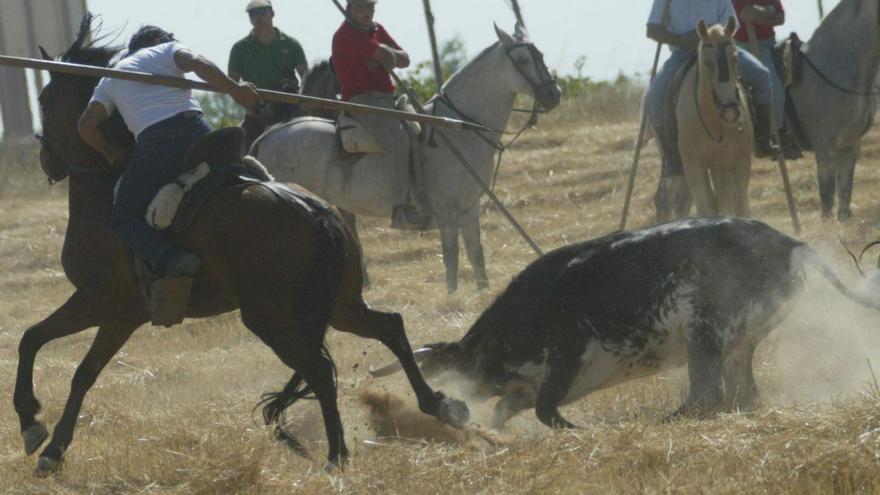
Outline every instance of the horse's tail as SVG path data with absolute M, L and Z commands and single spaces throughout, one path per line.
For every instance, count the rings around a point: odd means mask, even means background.
M 307 335 L 320 336 L 320 355 L 314 359 L 328 361 L 332 369 L 334 388 L 337 384 L 335 365 L 324 343 L 324 337 L 341 288 L 343 272 L 350 253 L 344 223 L 335 210 L 323 201 L 307 193 L 297 193 L 281 185 L 279 189 L 269 188 L 298 212 L 308 217 L 319 239 L 317 254 L 312 270 L 306 280 L 308 285 L 304 296 L 297 303 L 297 322 Z M 263 394 L 257 407 L 263 406 L 263 418 L 266 425 L 275 425 L 276 437 L 304 457 L 309 457 L 303 445 L 289 432 L 284 428 L 284 411 L 295 402 L 301 399 L 313 399 L 313 391 L 301 373 L 296 372 L 281 392 Z M 297 204 L 292 203 L 290 194 L 295 194 Z

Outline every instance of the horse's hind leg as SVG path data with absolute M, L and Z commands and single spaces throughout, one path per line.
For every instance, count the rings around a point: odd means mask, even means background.
M 835 172 L 837 158 L 834 151 L 830 149 L 823 149 L 817 145 L 816 150 L 817 176 L 818 186 L 822 209 L 822 217 L 826 218 L 830 218 L 833 212 L 835 191 L 836 187 Z
M 72 440 L 77 418 L 86 394 L 93 385 L 100 373 L 109 361 L 143 322 L 137 322 L 120 321 L 112 324 L 102 324 L 87 354 L 75 371 L 71 385 L 71 390 L 61 418 L 54 429 L 51 441 L 41 453 L 37 463 L 36 475 L 45 475 L 57 470 L 60 466 L 63 454 L 67 449 Z
M 356 301 L 350 299 L 340 301 L 335 310 L 330 323 L 337 330 L 354 334 L 359 336 L 378 340 L 390 350 L 400 362 L 418 401 L 420 410 L 445 422 L 457 426 L 463 425 L 470 417 L 466 406 L 463 402 L 447 398 L 440 392 L 436 392 L 428 385 L 415 361 L 410 343 L 406 335 L 402 319 L 399 314 L 379 312 L 368 307 L 362 300 Z
M 461 231 L 469 260 L 472 266 L 476 283 L 478 290 L 484 290 L 489 287 L 489 283 L 486 271 L 484 253 L 481 241 L 481 231 L 479 215 L 479 208 L 475 206 L 471 210 L 463 219 L 464 223 L 461 227 Z
M 357 227 L 356 215 L 341 208 L 339 211 L 345 223 L 349 228 L 356 242 L 356 246 L 361 252 L 360 258 L 361 262 L 363 286 L 365 288 L 369 288 L 371 284 L 369 278 L 367 268 L 367 263 L 362 251 L 362 246 L 359 237 Z
M 446 272 L 447 289 L 450 294 L 457 290 L 458 283 L 457 279 L 459 263 L 459 228 L 456 221 L 441 222 L 438 217 L 439 226 L 441 237 L 441 242 L 443 254 L 443 260 Z
M 49 435 L 43 423 L 36 420 L 35 416 L 39 413 L 41 406 L 33 391 L 33 368 L 36 354 L 43 345 L 55 339 L 73 334 L 99 324 L 98 305 L 90 304 L 84 292 L 77 291 L 65 303 L 46 319 L 25 331 L 19 345 L 19 360 L 13 401 L 16 412 L 19 417 L 21 432 L 23 438 L 26 454 L 29 455 L 36 451 Z
M 860 144 L 859 144 L 840 152 L 836 162 L 836 180 L 838 204 L 838 221 L 846 221 L 852 216 L 851 205 L 852 192 L 853 188 L 854 170 L 856 165 L 856 161 L 860 151 Z

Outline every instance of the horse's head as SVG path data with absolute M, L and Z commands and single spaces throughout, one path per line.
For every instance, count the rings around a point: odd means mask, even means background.
M 50 72 L 51 79 L 41 92 L 38 98 L 42 119 L 42 131 L 36 135 L 40 143 L 40 162 L 51 183 L 65 179 L 72 168 L 84 170 L 99 169 L 107 166 L 105 158 L 83 141 L 77 130 L 78 119 L 87 105 L 98 80 L 97 78 L 72 75 Z M 66 52 L 59 57 L 60 61 L 99 66 L 107 66 L 118 50 L 111 47 L 97 47 L 93 45 L 96 40 L 92 39 L 91 26 L 92 15 L 88 14 L 83 20 L 76 40 Z M 41 53 L 44 59 L 53 60 L 41 46 Z
M 498 38 L 510 61 L 515 71 L 515 90 L 519 93 L 531 94 L 535 99 L 540 110 L 546 111 L 555 108 L 560 102 L 562 91 L 556 79 L 549 71 L 544 62 L 543 55 L 529 39 L 525 29 L 518 24 L 515 29 L 515 34 L 511 36 L 496 26 L 495 27 Z
M 699 61 L 699 72 L 701 76 L 710 86 L 716 102 L 720 109 L 723 122 L 730 124 L 737 123 L 741 115 L 739 95 L 737 84 L 738 65 L 735 46 L 732 37 L 736 30 L 736 20 L 730 16 L 725 26 L 717 25 L 709 27 L 701 19 L 697 26 L 697 32 L 700 38 L 698 53 Z

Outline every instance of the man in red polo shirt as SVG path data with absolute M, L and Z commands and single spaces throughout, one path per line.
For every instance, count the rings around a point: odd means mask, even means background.
M 395 85 L 388 71 L 409 66 L 410 60 L 408 55 L 387 32 L 383 26 L 373 20 L 377 0 L 347 0 L 346 19 L 334 34 L 332 44 L 332 60 L 341 88 L 341 96 L 344 101 L 388 108 L 396 108 L 394 95 Z M 408 224 L 404 228 L 425 228 L 430 221 L 430 212 L 423 182 L 421 153 L 418 147 L 418 138 L 412 127 L 397 120 L 382 117 L 359 114 L 355 118 L 371 131 L 388 156 L 399 156 L 397 148 L 404 146 L 409 150 L 406 154 L 410 157 L 411 167 L 401 167 L 404 183 L 409 184 L 409 203 L 396 206 L 392 214 L 395 219 L 405 219 Z
M 785 12 L 781 0 L 733 0 L 733 5 L 739 19 L 740 27 L 735 35 L 736 42 L 745 49 L 751 51 L 750 41 L 748 35 L 747 24 L 753 25 L 759 53 L 755 54 L 769 70 L 771 75 L 773 115 L 782 143 L 779 143 L 787 158 L 798 158 L 802 156 L 797 147 L 791 133 L 788 129 L 783 129 L 785 100 L 786 92 L 774 61 L 774 52 L 776 43 L 775 32 L 775 27 L 785 23 Z

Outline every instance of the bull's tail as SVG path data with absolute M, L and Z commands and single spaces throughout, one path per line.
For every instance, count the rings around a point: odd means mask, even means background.
M 804 254 L 803 261 L 818 271 L 843 295 L 847 298 L 863 306 L 880 311 L 880 302 L 872 300 L 867 297 L 852 290 L 845 285 L 836 274 L 819 256 L 817 252 L 805 244 L 800 244 Z

